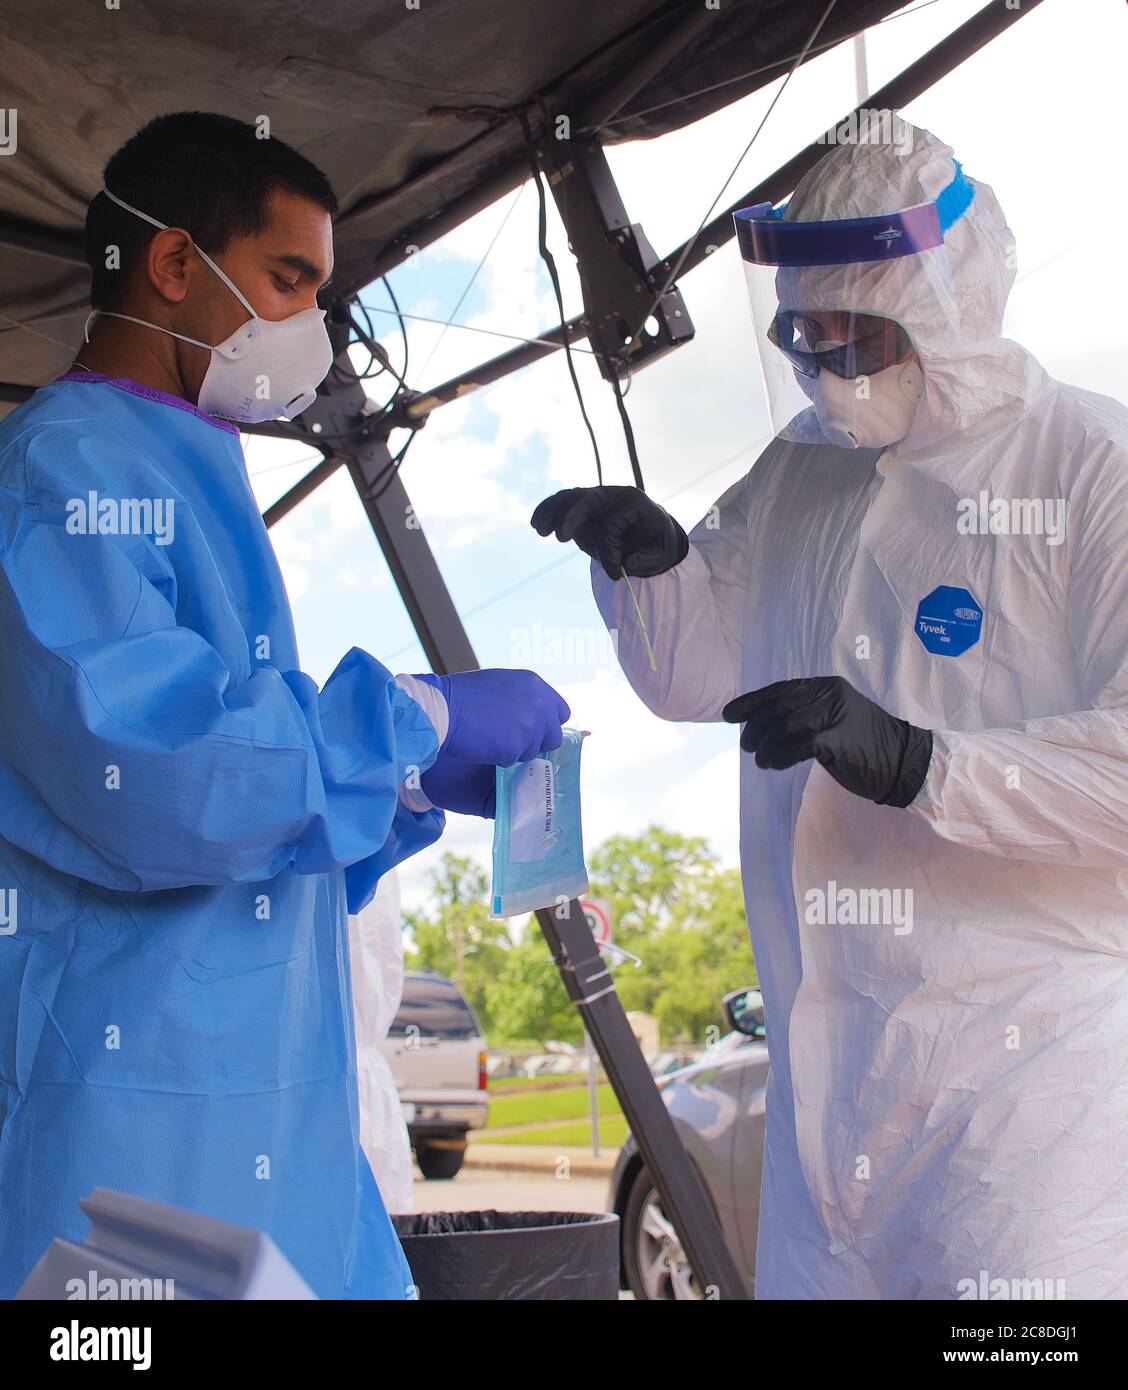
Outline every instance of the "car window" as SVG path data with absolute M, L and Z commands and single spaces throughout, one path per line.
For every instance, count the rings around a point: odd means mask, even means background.
M 401 1004 L 389 1032 L 389 1036 L 405 1036 L 409 1030 L 416 1031 L 419 1036 L 451 1039 L 477 1037 L 480 1031 L 476 1019 L 464 998 L 453 983 L 444 979 L 413 978 L 405 977 Z

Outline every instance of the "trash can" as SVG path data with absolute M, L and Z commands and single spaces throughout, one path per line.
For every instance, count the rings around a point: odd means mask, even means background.
M 523 1212 L 487 1210 L 392 1215 L 394 1224 L 422 1300 L 617 1300 L 619 1292 L 619 1218 L 615 1213 Z

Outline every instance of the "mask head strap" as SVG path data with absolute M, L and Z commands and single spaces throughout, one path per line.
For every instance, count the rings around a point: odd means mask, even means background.
M 253 318 L 258 318 L 257 313 L 243 294 L 212 258 L 193 241 L 193 246 L 196 252 L 230 290 Z M 119 198 L 103 185 L 101 192 L 122 209 L 147 222 L 159 230 L 169 230 L 168 225 L 130 205 Z

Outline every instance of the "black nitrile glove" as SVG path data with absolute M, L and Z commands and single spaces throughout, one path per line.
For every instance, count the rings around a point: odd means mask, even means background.
M 741 748 L 755 753 L 758 767 L 784 770 L 812 757 L 817 759 L 840 785 L 854 794 L 884 805 L 904 808 L 914 800 L 924 782 L 932 755 L 933 734 L 892 716 L 839 676 L 784 680 L 735 698 L 722 710 L 725 721 L 745 724 L 741 737 Z
M 681 562 L 689 552 L 689 539 L 680 525 L 660 506 L 636 488 L 621 485 L 566 489 L 542 501 L 532 514 L 531 523 L 542 537 L 554 532 L 560 542 L 574 540 L 583 551 L 597 560 L 611 580 L 618 580 L 623 574 L 648 577 L 663 573 Z

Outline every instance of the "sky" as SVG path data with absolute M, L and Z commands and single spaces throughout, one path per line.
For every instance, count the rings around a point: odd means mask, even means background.
M 572 724 L 592 732 L 584 747 L 584 837 L 589 851 L 613 833 L 638 834 L 650 824 L 705 838 L 724 865 L 737 864 L 737 740 L 728 726 L 665 724 L 643 708 L 620 673 L 591 595 L 586 556 L 532 531 L 528 518 L 539 500 L 562 488 L 595 484 L 595 458 L 559 353 L 433 413 L 406 456 L 402 478 L 483 666 L 530 666 L 562 692 L 572 708 Z M 1014 233 L 1019 269 L 1004 328 L 1060 379 L 1128 401 L 1128 356 L 1123 349 L 1128 278 L 1119 259 L 1128 206 L 1120 142 L 1128 10 L 1123 0 L 1044 0 L 1043 4 L 901 112 L 948 142 L 970 176 L 993 187 Z M 638 372 L 626 395 L 648 491 L 689 530 L 726 488 L 747 472 L 768 437 L 743 274 L 731 239 L 679 283 L 697 333 L 692 342 Z M 717 197 L 783 81 L 675 133 L 608 149 L 608 160 L 629 214 L 661 254 L 696 233 L 711 206 L 726 207 L 849 110 L 857 99 L 854 46 L 846 43 L 804 65 L 789 82 L 722 197 Z M 536 248 L 536 192 L 528 182 L 393 272 L 390 280 L 404 312 L 439 323 L 408 322 L 408 383 L 417 390 L 434 386 L 514 345 L 481 330 L 532 338 L 559 321 L 551 285 Z M 341 471 L 271 530 L 293 609 L 303 668 L 322 684 L 351 646 L 363 647 L 396 673 L 429 668 L 352 484 Z M 919 1 L 866 33 L 867 89 L 874 90 L 983 6 L 968 0 Z M 589 352 L 577 350 L 575 364 L 603 457 L 605 482 L 632 482 L 614 401 Z M 427 874 L 444 847 L 489 865 L 492 823 L 450 815 L 444 839 L 400 868 L 404 907 L 419 908 L 427 897 Z M 301 445 L 244 438 L 256 498 L 265 509 L 320 458 Z M 567 315 L 582 309 L 574 263 L 549 198 L 549 241 L 560 272 Z M 401 334 L 382 284 L 361 294 L 394 364 L 404 360 Z M 382 377 L 369 385 L 378 401 L 389 393 Z

